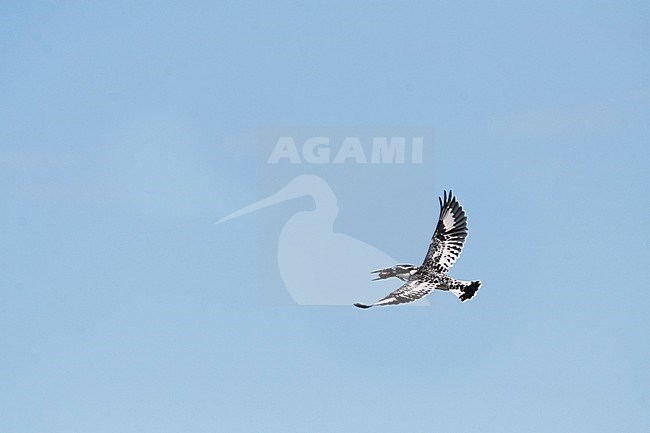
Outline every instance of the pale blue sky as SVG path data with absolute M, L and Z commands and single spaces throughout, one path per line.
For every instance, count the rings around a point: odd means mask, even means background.
M 647 432 L 650 428 L 650 321 L 649 141 L 650 97 L 650 7 L 647 2 L 321 2 L 307 4 L 287 2 L 14 2 L 0 4 L 0 240 L 0 433 L 58 432 L 453 432 Z M 257 303 L 255 216 L 216 226 L 215 220 L 257 199 L 255 136 L 262 127 L 428 127 L 435 131 L 435 158 L 427 158 L 428 175 L 404 176 L 385 187 L 406 192 L 405 199 L 389 205 L 374 200 L 383 185 L 341 198 L 336 229 L 373 244 L 403 261 L 419 261 L 432 230 L 436 196 L 446 187 L 456 191 L 470 217 L 470 238 L 453 275 L 484 281 L 477 298 L 463 305 L 446 293 L 435 297 L 430 308 L 386 308 L 363 311 L 350 307 L 265 306 Z M 339 182 L 362 185 L 354 166 Z M 309 204 L 301 200 L 283 205 L 287 215 Z

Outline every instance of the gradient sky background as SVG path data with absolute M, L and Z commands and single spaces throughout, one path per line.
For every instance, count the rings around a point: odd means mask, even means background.
M 0 3 L 0 432 L 383 432 L 646 432 L 650 430 L 650 293 L 650 174 L 650 5 L 646 2 L 324 2 L 306 4 L 287 2 L 9 2 Z M 393 204 L 377 203 L 377 192 L 366 187 L 352 166 L 346 181 L 362 193 L 341 203 L 336 229 L 372 243 L 404 261 L 419 261 L 433 226 L 436 196 L 445 188 L 454 188 L 470 216 L 470 238 L 453 275 L 484 280 L 479 296 L 464 305 L 440 292 L 428 308 L 388 308 L 363 311 L 350 307 L 266 306 L 256 301 L 254 216 L 215 226 L 217 219 L 257 199 L 255 137 L 261 127 L 312 126 L 431 127 L 437 136 L 428 179 L 400 177 L 404 199 Z M 283 204 L 287 218 L 308 201 Z M 418 202 L 418 211 L 405 216 L 404 203 Z

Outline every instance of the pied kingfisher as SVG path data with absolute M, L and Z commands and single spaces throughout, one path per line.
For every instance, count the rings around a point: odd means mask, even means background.
M 421 266 L 416 266 L 408 264 L 399 264 L 392 267 L 371 272 L 378 274 L 376 280 L 396 277 L 406 282 L 403 285 L 380 300 L 369 305 L 359 303 L 353 304 L 360 308 L 369 308 L 373 306 L 393 305 L 411 302 L 421 298 L 435 289 L 452 292 L 463 302 L 472 298 L 476 293 L 481 285 L 481 281 L 461 281 L 450 277 L 446 274 L 459 256 L 467 236 L 467 218 L 463 209 L 451 192 L 444 191 L 444 198 L 439 198 L 440 208 L 440 213 L 436 229 L 432 237 L 427 254 Z

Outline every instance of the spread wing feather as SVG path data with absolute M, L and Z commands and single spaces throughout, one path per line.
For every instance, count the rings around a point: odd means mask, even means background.
M 422 266 L 426 270 L 445 273 L 449 270 L 460 255 L 468 232 L 466 215 L 462 207 L 453 195 L 451 190 L 448 195 L 445 190 L 443 198 L 439 198 L 440 208 L 440 213 L 436 229 L 433 235 L 429 249 Z
M 421 298 L 435 289 L 436 284 L 432 282 L 419 279 L 414 279 L 407 282 L 397 289 L 373 304 L 369 305 L 357 303 L 354 305 L 360 308 L 369 308 L 373 306 L 393 305 L 412 302 Z

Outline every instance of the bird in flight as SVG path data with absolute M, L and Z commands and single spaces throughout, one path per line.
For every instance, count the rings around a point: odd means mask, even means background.
M 420 267 L 409 264 L 399 264 L 389 268 L 374 271 L 377 275 L 377 280 L 395 277 L 405 282 L 402 286 L 375 303 L 369 305 L 359 303 L 353 304 L 360 308 L 369 308 L 375 306 L 393 305 L 412 302 L 423 297 L 434 290 L 450 291 L 463 302 L 472 298 L 476 293 L 481 285 L 481 281 L 463 281 L 452 278 L 447 273 L 459 256 L 461 252 L 468 233 L 467 224 L 467 218 L 463 209 L 451 191 L 445 191 L 443 197 L 439 198 L 440 208 L 440 213 L 437 226 L 431 240 L 426 257 Z

